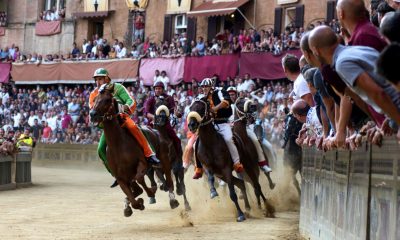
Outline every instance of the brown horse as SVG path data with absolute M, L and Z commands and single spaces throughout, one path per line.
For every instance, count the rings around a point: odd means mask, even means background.
M 148 167 L 142 150 L 136 139 L 125 129 L 121 127 L 123 120 L 117 112 L 118 104 L 111 94 L 114 92 L 112 83 L 101 87 L 100 92 L 95 101 L 93 109 L 90 111 L 91 121 L 103 125 L 107 146 L 106 156 L 111 170 L 119 185 L 127 197 L 127 204 L 124 213 L 126 217 L 132 215 L 132 210 L 129 206 L 129 202 L 134 209 L 144 210 L 143 198 L 136 199 L 143 191 L 137 183 L 141 185 L 150 198 L 155 196 L 156 189 L 151 189 L 147 187 L 144 178 L 146 172 Z M 158 147 L 160 146 L 157 142 L 158 136 L 152 132 L 148 132 L 152 143 Z
M 170 118 L 170 112 L 166 105 L 167 105 L 165 99 L 161 98 L 157 98 L 155 106 L 156 109 L 154 123 L 154 128 L 159 132 L 160 138 L 161 151 L 160 158 L 162 162 L 162 172 L 157 169 L 155 169 L 158 176 L 162 183 L 160 189 L 166 191 L 173 192 L 174 188 L 173 181 L 171 175 L 171 169 L 175 177 L 176 183 L 176 193 L 179 195 L 183 195 L 186 210 L 191 210 L 190 206 L 186 196 L 186 190 L 184 182 L 184 169 L 182 165 L 182 150 L 180 145 L 178 150 L 176 148 L 172 138 L 168 134 L 167 124 L 169 124 Z M 153 174 L 151 170 L 148 175 L 151 181 L 152 186 L 156 186 Z M 164 175 L 166 178 L 165 180 Z
M 262 192 L 261 187 L 259 182 L 259 178 L 260 170 L 258 164 L 258 156 L 256 148 L 253 142 L 247 133 L 246 128 L 247 123 L 251 119 L 256 107 L 251 100 L 246 99 L 242 98 L 238 98 L 235 104 L 235 112 L 233 132 L 234 132 L 234 138 L 237 146 L 241 161 L 245 169 L 245 171 L 249 179 L 247 179 L 252 185 L 254 189 L 257 200 L 258 206 L 261 208 L 260 198 L 262 198 L 264 203 L 265 209 L 265 216 L 270 217 L 274 217 L 275 208 L 271 205 Z M 269 181 L 272 182 L 268 174 L 267 176 Z
M 245 146 L 248 146 L 247 150 L 253 155 L 257 156 L 256 152 L 256 148 L 254 145 L 254 143 L 248 135 L 246 125 L 254 123 L 254 113 L 256 112 L 257 108 L 253 101 L 245 98 L 237 98 L 235 105 L 235 117 L 233 129 L 234 132 L 239 135 L 242 140 L 245 144 Z M 275 183 L 273 182 L 269 173 L 265 173 L 269 184 L 269 189 L 274 189 Z M 263 150 L 263 153 L 265 160 L 269 160 L 267 155 Z M 258 172 L 259 168 L 255 165 L 252 167 Z M 261 146 L 262 145 L 260 140 L 259 142 Z
M 250 205 L 247 197 L 245 185 L 242 179 L 234 177 L 232 173 L 233 169 L 233 166 L 230 153 L 226 144 L 222 136 L 215 130 L 212 118 L 209 111 L 210 107 L 206 100 L 204 98 L 195 100 L 190 107 L 190 112 L 187 117 L 189 131 L 195 132 L 198 131 L 198 139 L 196 143 L 195 152 L 196 160 L 199 160 L 207 169 L 227 183 L 229 190 L 231 199 L 234 203 L 236 207 L 238 215 L 236 220 L 240 222 L 244 221 L 246 218 L 238 203 L 238 198 L 235 191 L 234 186 L 237 186 L 242 192 L 246 209 L 250 209 Z

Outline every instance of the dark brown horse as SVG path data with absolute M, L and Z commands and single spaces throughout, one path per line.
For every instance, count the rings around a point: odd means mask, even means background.
M 234 186 L 237 186 L 242 192 L 246 209 L 250 209 L 250 205 L 247 196 L 244 181 L 232 175 L 233 165 L 230 153 L 226 144 L 222 136 L 215 130 L 212 118 L 209 111 L 210 107 L 206 100 L 204 99 L 198 99 L 191 104 L 190 108 L 190 112 L 187 117 L 188 127 L 190 131 L 194 132 L 198 131 L 198 139 L 196 143 L 195 152 L 196 159 L 200 161 L 203 165 L 207 169 L 227 183 L 229 190 L 231 199 L 234 203 L 236 207 L 238 216 L 237 217 L 238 222 L 244 221 L 246 218 L 238 203 L 238 198 L 235 191 Z
M 254 121 L 254 115 L 257 110 L 257 106 L 251 100 L 244 98 L 237 98 L 235 105 L 235 109 L 234 124 L 233 129 L 234 133 L 238 134 L 246 146 L 248 146 L 247 150 L 252 154 L 251 156 L 255 155 L 257 156 L 256 152 L 256 148 L 252 139 L 248 136 L 247 129 L 247 124 L 252 124 Z M 269 184 L 269 189 L 274 189 L 275 183 L 273 182 L 269 173 L 265 173 Z M 269 160 L 267 155 L 263 150 L 264 159 Z M 251 167 L 253 167 L 258 172 L 259 168 L 255 165 Z M 262 145 L 260 141 L 259 140 L 259 144 Z
M 165 191 L 173 192 L 174 188 L 172 179 L 171 174 L 171 169 L 175 177 L 176 185 L 176 193 L 179 195 L 183 195 L 186 210 L 191 210 L 190 206 L 186 196 L 186 190 L 184 182 L 184 169 L 182 165 L 182 150 L 180 145 L 178 150 L 175 146 L 174 139 L 169 136 L 168 129 L 172 127 L 167 125 L 169 125 L 170 117 L 170 111 L 166 105 L 168 105 L 164 98 L 157 98 L 155 106 L 156 112 L 155 111 L 154 128 L 160 133 L 160 141 L 161 149 L 160 158 L 162 162 L 162 172 L 157 169 L 155 169 L 158 176 L 162 183 L 160 188 Z M 152 171 L 150 171 L 148 175 L 151 181 L 152 186 L 156 185 Z
M 252 185 L 254 189 L 258 205 L 261 207 L 260 197 L 263 200 L 265 208 L 265 216 L 270 217 L 274 217 L 275 208 L 274 208 L 265 197 L 262 192 L 261 187 L 259 181 L 260 170 L 258 164 L 258 156 L 256 148 L 252 140 L 248 135 L 246 128 L 247 122 L 252 119 L 252 115 L 255 111 L 256 107 L 251 100 L 246 99 L 242 98 L 238 98 L 235 104 L 235 112 L 233 132 L 234 132 L 234 138 L 237 146 L 241 161 L 244 167 L 246 173 L 249 179 L 244 178 L 249 181 Z M 267 176 L 269 181 L 272 182 L 268 174 Z
M 149 197 L 154 197 L 156 189 L 151 189 L 147 187 L 144 178 L 146 172 L 148 167 L 142 149 L 134 137 L 125 129 L 121 127 L 123 120 L 117 112 L 118 107 L 117 102 L 112 96 L 113 90 L 113 84 L 103 85 L 95 101 L 93 109 L 90 111 L 91 121 L 103 125 L 107 146 L 106 154 L 110 169 L 124 193 L 126 194 L 128 203 L 124 211 L 125 216 L 131 216 L 132 210 L 129 206 L 129 202 L 134 209 L 144 210 L 143 198 L 136 199 L 143 191 L 137 183 L 141 185 Z M 159 148 L 159 143 L 157 142 L 158 136 L 152 132 L 147 132 L 151 140 L 152 144 Z

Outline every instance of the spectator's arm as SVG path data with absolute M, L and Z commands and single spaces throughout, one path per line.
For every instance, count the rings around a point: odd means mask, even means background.
M 358 76 L 356 80 L 355 84 L 360 88 L 364 90 L 368 96 L 370 98 L 391 118 L 399 125 L 400 125 L 400 113 L 390 97 L 386 94 L 384 90 L 376 84 L 374 80 L 365 72 Z
M 302 96 L 301 95 L 301 99 L 302 99 L 307 102 L 307 104 L 311 107 L 313 107 L 315 105 L 312 94 L 310 93 L 308 93 L 306 94 Z
M 336 131 L 335 120 L 335 104 L 332 98 L 330 97 L 322 97 L 323 104 L 325 105 L 326 113 L 328 118 L 331 123 L 331 124 L 335 131 Z
M 336 130 L 337 130 L 335 137 L 336 147 L 340 147 L 344 146 L 346 137 L 346 127 L 351 115 L 352 109 L 352 105 L 350 97 L 346 96 L 342 96 L 341 98 L 340 107 L 340 115 L 338 125 Z

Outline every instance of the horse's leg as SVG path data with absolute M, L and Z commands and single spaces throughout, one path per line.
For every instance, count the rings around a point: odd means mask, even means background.
M 128 198 L 129 201 L 134 209 L 144 210 L 143 200 L 144 199 L 140 198 L 137 200 L 136 201 L 133 193 L 134 192 L 132 192 L 130 184 L 129 184 L 125 181 L 117 178 L 118 183 L 121 188 Z
M 301 195 L 301 192 L 299 183 L 296 177 L 297 171 L 298 170 L 292 171 L 293 174 L 292 175 L 292 180 L 295 187 L 297 191 L 299 196 Z
M 155 171 L 158 178 L 161 182 L 160 190 L 167 192 L 168 191 L 167 182 L 164 176 L 164 174 L 160 169 L 156 169 Z
M 127 197 L 126 196 L 124 203 L 124 216 L 126 217 L 130 217 L 133 213 L 133 212 L 129 204 L 130 203 Z
M 157 189 L 157 184 L 154 177 L 154 170 L 152 167 L 148 169 L 147 174 L 148 177 L 150 181 L 152 190 L 155 192 Z M 154 197 L 150 197 L 149 200 L 149 204 L 155 204 L 156 202 L 156 200 L 155 195 Z
M 238 221 L 236 222 L 241 222 L 245 220 L 246 220 L 245 216 L 240 207 L 238 203 L 238 198 L 235 191 L 233 178 L 234 178 L 231 172 L 227 172 L 226 171 L 225 176 L 222 177 L 223 179 L 228 185 L 231 200 L 233 201 L 236 207 L 238 215 L 236 220 Z M 239 180 L 238 178 L 237 180 Z
M 186 196 L 186 189 L 184 181 L 184 168 L 179 166 L 179 163 L 174 169 L 173 171 L 176 179 L 177 190 L 176 191 L 178 195 L 183 195 L 185 207 L 185 210 L 190 211 L 191 209 L 191 208 Z
M 172 177 L 172 173 L 170 167 L 170 166 L 165 165 L 163 166 L 163 170 L 166 177 L 166 185 L 169 192 L 170 204 L 171 209 L 173 209 L 179 206 L 179 202 L 175 199 L 174 189 L 174 185 Z
M 243 180 L 240 179 L 235 177 L 232 174 L 232 181 L 234 185 L 238 187 L 241 191 L 243 196 L 244 201 L 246 210 L 248 210 L 248 212 L 251 208 L 249 203 L 248 198 L 246 191 L 246 188 Z
M 261 198 L 262 198 L 265 206 L 265 211 L 264 215 L 267 217 L 274 217 L 275 208 L 270 203 L 263 194 L 261 186 L 259 182 L 259 176 L 256 172 L 252 171 L 247 171 L 247 173 L 252 183 L 254 190 L 259 206 L 261 206 L 260 199 Z
M 146 183 L 144 179 L 144 177 L 143 177 L 137 180 L 139 183 L 143 188 L 146 192 L 147 195 L 150 199 L 155 197 L 156 188 L 155 190 L 152 188 L 148 188 Z
M 138 185 L 136 181 L 132 181 L 131 185 L 131 189 L 133 193 L 134 198 L 135 198 L 142 194 L 143 193 L 143 189 Z
M 264 172 L 265 176 L 266 176 L 269 183 L 269 187 L 272 191 L 274 189 L 276 184 L 274 183 L 270 176 L 270 173 L 269 172 L 267 173 Z
M 210 170 L 205 170 L 206 175 L 207 175 L 209 187 L 210 187 L 210 195 L 211 199 L 215 198 L 216 197 L 220 195 L 217 192 L 214 183 L 215 185 L 215 178 L 213 172 L 209 171 Z
M 185 192 L 184 191 L 182 184 L 182 179 L 181 174 L 183 177 L 183 169 L 180 165 L 179 167 L 179 163 L 176 163 L 175 166 L 173 166 L 172 170 L 175 177 L 176 183 L 176 191 L 177 195 L 181 195 Z

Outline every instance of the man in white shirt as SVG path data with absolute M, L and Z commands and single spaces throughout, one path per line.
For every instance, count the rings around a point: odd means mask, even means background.
M 291 108 L 291 110 L 296 118 L 301 122 L 305 124 L 306 124 L 307 134 L 308 136 L 312 136 L 319 137 L 323 136 L 323 128 L 320 122 L 319 121 L 316 111 L 316 107 L 310 107 L 304 100 L 300 99 L 294 102 Z
M 294 100 L 302 99 L 310 106 L 315 106 L 314 102 L 313 97 L 309 88 L 306 81 L 300 71 L 299 59 L 295 56 L 291 54 L 286 54 L 282 59 L 282 66 L 286 75 L 289 80 L 294 82 L 292 96 Z
M 159 80 L 163 82 L 165 86 L 165 88 L 166 90 L 170 82 L 169 78 L 167 76 L 166 71 L 162 70 L 164 71 L 161 71 L 161 75 L 159 79 Z

